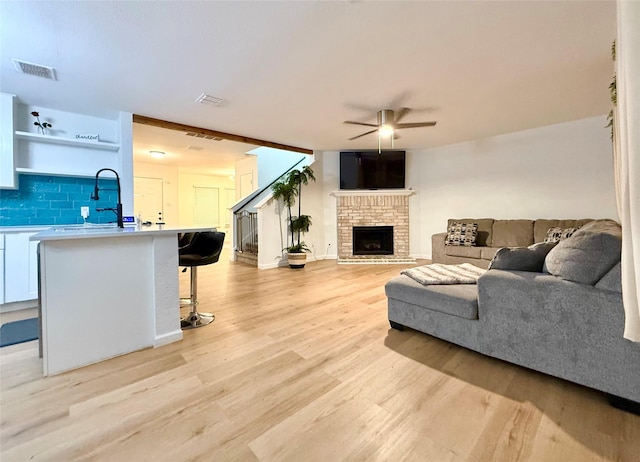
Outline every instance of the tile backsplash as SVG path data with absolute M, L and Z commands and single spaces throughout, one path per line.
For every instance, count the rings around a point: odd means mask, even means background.
M 87 205 L 90 209 L 90 215 L 86 222 L 97 223 L 108 223 L 117 221 L 115 212 L 107 211 L 98 212 L 95 208 L 115 207 L 117 200 L 116 179 L 103 178 L 99 179 L 100 200 L 96 201 L 90 199 L 95 183 L 95 178 L 36 175 L 20 174 L 19 179 L 19 190 L 6 190 L 0 189 L 0 226 L 56 225 L 69 224 L 82 224 L 81 207 Z

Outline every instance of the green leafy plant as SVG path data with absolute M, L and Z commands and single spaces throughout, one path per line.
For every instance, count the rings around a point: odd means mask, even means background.
M 310 215 L 303 215 L 301 212 L 301 199 L 302 185 L 306 185 L 311 181 L 315 181 L 315 177 L 313 171 L 309 166 L 305 166 L 302 170 L 294 170 L 285 175 L 272 185 L 273 198 L 282 201 L 287 210 L 287 215 L 288 227 L 290 235 L 290 245 L 283 249 L 290 253 L 295 253 L 308 252 L 309 250 L 305 243 L 301 241 L 301 235 L 307 232 L 312 223 Z M 298 211 L 297 217 L 292 214 L 292 209 L 296 203 L 297 199 Z

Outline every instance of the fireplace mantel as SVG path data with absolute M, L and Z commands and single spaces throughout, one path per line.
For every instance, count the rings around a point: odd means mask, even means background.
M 417 193 L 415 190 L 409 189 L 387 189 L 377 190 L 342 190 L 332 191 L 329 195 L 336 197 L 366 196 L 410 196 Z

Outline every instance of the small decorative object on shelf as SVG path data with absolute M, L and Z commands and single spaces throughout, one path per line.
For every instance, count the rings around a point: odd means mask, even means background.
M 36 117 L 37 122 L 34 122 L 34 125 L 38 127 L 42 135 L 46 134 L 45 133 L 47 128 L 51 128 L 52 126 L 50 123 L 46 122 L 41 122 L 39 118 L 39 112 L 34 111 L 30 114 L 35 117 Z
M 93 141 L 98 142 L 99 140 L 99 135 L 97 134 L 76 134 L 75 137 L 76 140 L 78 140 Z

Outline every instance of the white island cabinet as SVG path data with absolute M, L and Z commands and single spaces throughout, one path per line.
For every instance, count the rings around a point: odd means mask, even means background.
M 178 284 L 178 234 L 183 232 L 206 231 L 211 228 L 172 228 L 138 229 L 63 227 L 40 232 L 31 238 L 40 240 L 40 293 L 43 367 L 45 375 L 51 375 L 145 348 L 158 346 L 182 339 L 180 324 Z

